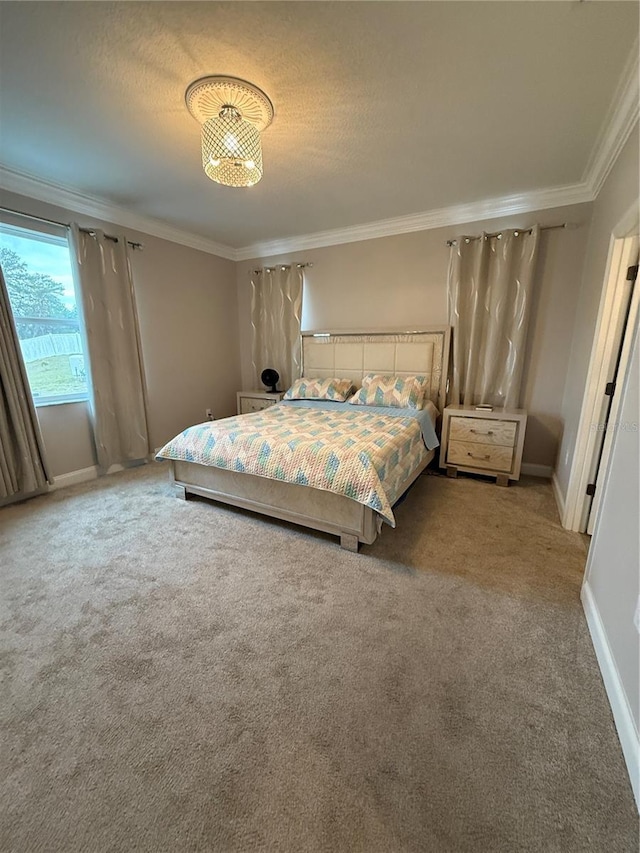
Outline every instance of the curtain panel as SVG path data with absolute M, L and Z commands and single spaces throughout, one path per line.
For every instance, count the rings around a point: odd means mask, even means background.
M 102 231 L 97 230 L 91 234 L 81 231 L 75 223 L 70 229 L 70 240 L 72 263 L 84 319 L 85 350 L 89 361 L 90 408 L 98 465 L 103 474 L 114 464 L 145 460 L 150 452 L 146 408 L 146 394 L 133 287 L 126 238 L 121 235 L 116 241 L 106 238 Z
M 280 374 L 280 388 L 289 389 L 294 379 L 300 378 L 301 366 L 301 321 L 303 290 L 303 270 L 293 266 L 276 266 L 252 271 L 251 286 L 252 360 L 252 379 L 255 390 L 262 387 L 260 375 L 265 368 L 274 368 Z
M 517 408 L 519 404 L 532 287 L 539 242 L 539 225 L 530 231 L 508 230 L 496 235 L 483 234 L 479 237 L 458 237 L 451 247 L 448 282 L 449 322 L 453 329 L 453 370 L 450 403 L 468 406 L 486 403 L 495 407 Z
M 43 444 L 20 347 L 3 272 L 0 266 L 0 503 L 8 503 L 12 497 L 21 498 L 44 490 L 47 482 L 52 482 L 47 470 Z

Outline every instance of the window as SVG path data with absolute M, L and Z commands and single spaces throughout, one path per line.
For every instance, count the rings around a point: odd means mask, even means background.
M 34 403 L 38 406 L 86 400 L 88 396 L 87 370 L 72 274 L 68 242 L 63 228 L 55 226 L 43 226 L 46 230 L 34 231 L 5 222 L 0 222 L 0 258 Z

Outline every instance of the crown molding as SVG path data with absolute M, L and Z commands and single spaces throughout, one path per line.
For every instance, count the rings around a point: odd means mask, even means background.
M 489 219 L 593 201 L 593 195 L 587 184 L 580 183 L 504 196 L 466 204 L 462 204 L 340 229 L 329 230 L 300 236 L 256 243 L 236 250 L 236 260 L 247 260 L 336 245 L 474 222 Z
M 237 249 L 175 228 L 159 220 L 138 215 L 118 206 L 41 179 L 0 166 L 0 188 L 79 213 L 235 261 L 266 257 L 324 247 L 462 224 L 592 201 L 594 196 L 590 187 L 585 183 L 542 189 L 464 204 L 338 229 L 256 243 Z
M 617 87 L 597 138 L 583 176 L 583 181 L 591 190 L 595 199 L 598 195 L 608 175 L 640 116 L 639 40 L 636 38 Z
M 212 254 L 235 262 L 237 250 L 233 248 L 201 236 L 178 229 L 163 221 L 137 214 L 101 199 L 83 194 L 74 189 L 53 183 L 0 165 L 0 189 L 64 208 L 73 213 L 83 214 L 104 221 Z

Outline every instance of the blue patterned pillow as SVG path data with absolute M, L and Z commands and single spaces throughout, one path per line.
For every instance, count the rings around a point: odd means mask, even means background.
M 349 380 L 333 378 L 326 379 L 316 378 L 303 378 L 295 380 L 282 399 L 322 399 L 343 402 L 347 400 L 354 390 L 353 383 Z
M 362 388 L 348 401 L 353 404 L 359 405 L 422 409 L 425 404 L 425 396 L 429 387 L 428 376 L 406 376 L 367 374 L 363 379 Z

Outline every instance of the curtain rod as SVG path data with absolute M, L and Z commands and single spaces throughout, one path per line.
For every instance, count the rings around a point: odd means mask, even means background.
M 25 213 L 17 210 L 4 207 L 0 207 L 0 211 L 10 213 L 36 221 L 57 225 L 65 228 L 69 228 L 70 224 L 54 220 Z M 135 249 L 142 249 L 144 244 L 127 240 L 128 245 Z M 84 228 L 80 227 L 79 231 L 95 236 L 97 230 L 89 228 Z M 119 242 L 119 237 L 105 233 L 105 238 L 116 243 Z
M 290 269 L 293 265 L 298 269 L 303 269 L 313 267 L 313 263 L 309 262 L 298 262 L 300 263 L 288 264 L 277 264 L 273 266 L 268 266 L 263 268 L 250 270 L 249 274 L 258 274 L 263 272 L 263 270 L 267 272 L 271 272 L 278 268 L 283 269 L 281 270 Z
M 572 223 L 562 223 L 562 224 L 546 226 L 541 226 L 539 230 L 544 231 L 560 229 L 570 229 L 578 227 L 578 226 Z M 499 231 L 486 234 L 484 239 L 495 238 L 501 238 L 503 231 Z M 532 232 L 532 228 L 523 229 L 517 228 L 514 231 L 515 235 L 522 234 L 529 234 Z M 465 237 L 465 242 L 480 240 L 482 236 L 478 235 L 478 236 Z M 457 245 L 457 239 L 450 239 L 446 241 L 446 245 L 450 247 L 456 245 Z

